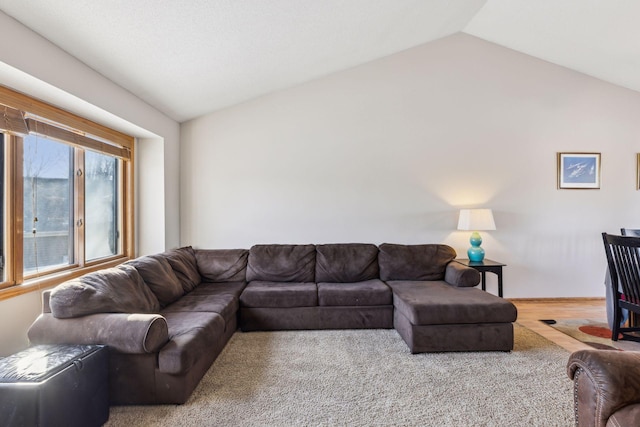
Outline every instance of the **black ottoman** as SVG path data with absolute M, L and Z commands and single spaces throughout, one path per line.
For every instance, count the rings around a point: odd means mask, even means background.
M 0 360 L 0 426 L 100 426 L 109 419 L 108 372 L 108 350 L 105 346 L 85 345 L 38 345 Z

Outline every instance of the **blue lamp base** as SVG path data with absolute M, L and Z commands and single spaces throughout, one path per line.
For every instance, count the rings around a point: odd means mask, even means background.
M 467 254 L 470 261 L 475 262 L 482 262 L 484 258 L 485 254 L 484 249 L 480 247 L 482 240 L 481 235 L 477 232 L 473 232 L 470 238 L 470 242 L 472 246 L 468 249 Z

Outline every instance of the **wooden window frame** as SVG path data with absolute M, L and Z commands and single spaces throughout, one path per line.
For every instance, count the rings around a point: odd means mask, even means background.
M 89 272 L 117 265 L 134 257 L 135 243 L 134 214 L 134 154 L 135 138 L 5 87 L 0 86 L 0 127 L 2 127 L 2 112 L 4 108 L 5 122 L 9 128 L 5 127 L 5 173 L 4 206 L 6 214 L 4 220 L 5 268 L 5 281 L 0 282 L 0 300 L 30 292 L 44 289 Z M 47 271 L 25 277 L 23 273 L 23 201 L 22 138 L 18 135 L 22 125 L 15 111 L 22 112 L 25 129 L 35 129 L 34 122 L 37 121 L 38 134 L 83 149 L 89 149 L 120 158 L 119 177 L 121 181 L 119 195 L 121 206 L 121 243 L 118 255 L 85 262 L 84 257 L 84 225 L 80 227 L 74 225 L 75 245 L 74 262 L 62 268 Z M 84 179 L 75 178 L 74 183 L 74 217 L 84 212 L 78 205 L 84 202 Z M 84 173 L 83 155 L 78 160 L 79 150 L 73 150 L 76 168 L 81 167 Z

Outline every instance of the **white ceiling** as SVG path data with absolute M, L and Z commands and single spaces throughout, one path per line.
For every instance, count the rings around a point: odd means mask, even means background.
M 107 0 L 90 2 L 85 0 L 0 0 L 0 9 L 102 74 L 179 122 L 404 50 L 460 31 L 640 92 L 640 0 L 376 0 Z

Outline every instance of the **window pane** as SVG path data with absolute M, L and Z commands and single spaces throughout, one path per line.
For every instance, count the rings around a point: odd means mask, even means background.
M 41 137 L 27 136 L 24 140 L 23 167 L 24 191 L 23 210 L 24 228 L 24 242 L 23 267 L 25 275 L 54 267 L 72 264 L 74 260 L 73 253 L 73 186 L 73 150 L 70 146 Z
M 87 261 L 109 256 L 119 253 L 119 227 L 118 167 L 118 160 L 111 156 L 89 151 L 85 151 L 85 257 Z

